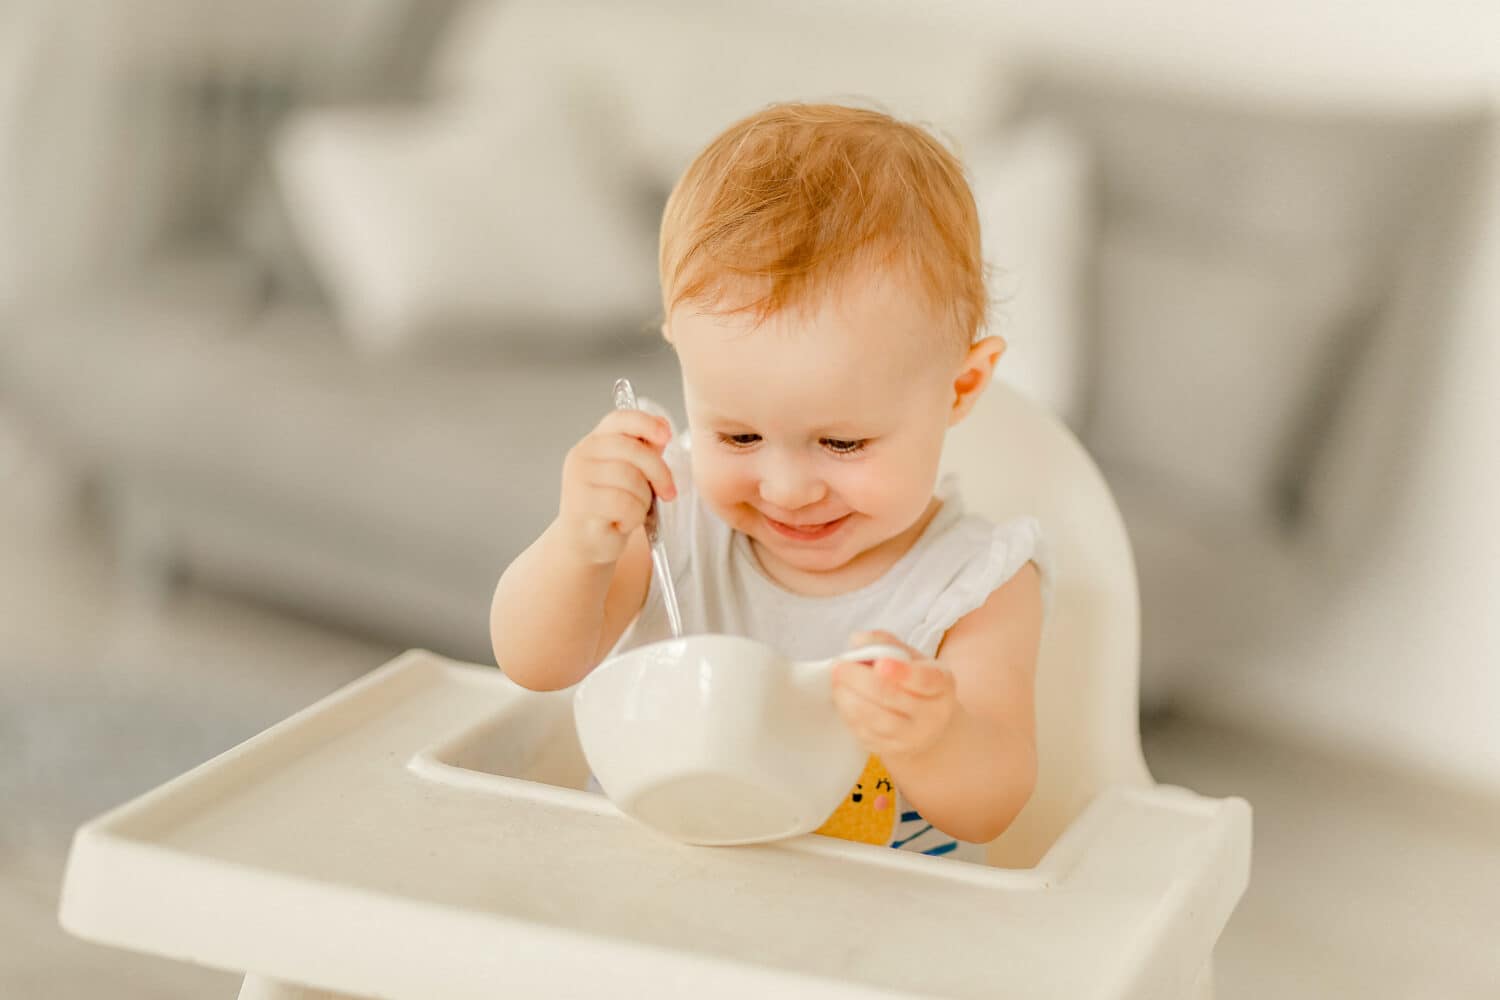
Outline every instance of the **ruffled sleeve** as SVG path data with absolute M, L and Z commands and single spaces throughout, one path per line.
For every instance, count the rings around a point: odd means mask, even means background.
M 920 650 L 935 650 L 948 630 L 964 617 L 984 604 L 991 594 L 1003 586 L 1028 562 L 1035 562 L 1040 572 L 1044 619 L 1051 609 L 1053 570 L 1052 561 L 1037 518 L 1028 516 L 993 525 L 979 518 L 967 518 L 952 531 L 951 544 L 966 546 L 973 555 L 964 561 L 910 638 L 909 644 Z

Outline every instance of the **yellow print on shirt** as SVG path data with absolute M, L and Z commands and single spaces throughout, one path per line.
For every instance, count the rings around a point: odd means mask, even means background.
M 851 841 L 882 846 L 890 844 L 896 822 L 897 803 L 895 790 L 888 771 L 876 755 L 871 755 L 862 774 L 851 793 L 817 832 L 823 835 Z

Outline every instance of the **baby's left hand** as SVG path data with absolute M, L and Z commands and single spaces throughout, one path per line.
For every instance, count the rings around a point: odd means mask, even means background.
M 905 645 L 887 632 L 866 632 L 851 637 L 851 647 L 879 642 L 907 648 L 911 662 L 883 658 L 872 663 L 842 662 L 833 671 L 833 699 L 838 712 L 866 749 L 883 757 L 921 754 L 937 743 L 958 706 L 954 678 L 950 672 Z

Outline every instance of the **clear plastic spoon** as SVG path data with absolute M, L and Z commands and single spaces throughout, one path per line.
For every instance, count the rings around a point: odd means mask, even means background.
M 654 567 L 663 595 L 672 635 L 675 639 L 683 635 L 682 621 L 674 584 L 668 563 L 665 546 L 659 535 L 658 500 L 653 489 L 652 501 L 644 525 Z M 616 381 L 613 388 L 614 405 L 618 409 L 639 409 L 633 387 L 628 379 L 622 378 Z

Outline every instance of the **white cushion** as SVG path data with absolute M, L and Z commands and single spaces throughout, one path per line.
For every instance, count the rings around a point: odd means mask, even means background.
M 1077 428 L 1084 414 L 1082 366 L 1088 318 L 1089 250 L 1094 223 L 1088 150 L 1078 137 L 1057 120 L 1040 119 L 1021 122 L 977 146 L 966 162 L 979 213 L 985 262 L 990 268 L 991 321 L 988 331 L 1006 338 L 1007 350 L 996 369 L 996 378 L 1015 386 Z
M 618 340 L 623 332 L 644 331 L 656 309 L 655 232 L 636 196 L 606 164 L 617 142 L 605 104 L 575 95 L 553 99 L 532 92 L 504 107 L 438 107 L 412 111 L 312 111 L 293 120 L 279 139 L 275 157 L 291 211 L 350 336 L 358 346 L 376 354 L 414 350 L 456 338 L 541 337 L 576 347 Z
M 1338 362 L 1342 339 L 1363 316 L 1357 266 L 1347 254 L 1266 246 L 1220 245 L 1124 226 L 1108 233 L 1100 245 L 1099 300 L 1109 306 L 1101 316 L 1089 442 L 1106 467 L 1160 475 L 1176 488 L 1215 498 L 1232 509 L 1266 509 L 1275 503 L 1279 476 L 1301 423 L 1308 418 L 1318 390 Z

